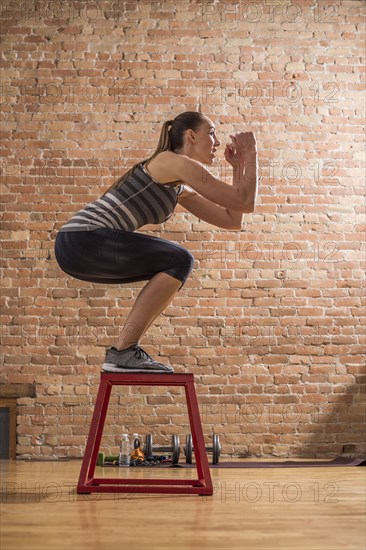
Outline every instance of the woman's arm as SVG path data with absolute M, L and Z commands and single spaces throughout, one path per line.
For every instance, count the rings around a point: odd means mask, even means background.
M 254 211 L 258 189 L 257 168 L 257 155 L 255 139 L 253 133 L 247 133 L 237 135 L 243 139 L 238 139 L 232 136 L 232 144 L 227 145 L 225 151 L 226 160 L 233 166 L 233 187 L 241 189 L 242 194 L 245 194 L 249 213 Z M 241 225 L 242 219 L 242 213 L 234 210 L 229 210 L 228 213 L 234 225 Z
M 232 187 L 238 190 L 246 206 L 240 209 L 226 208 L 217 204 L 185 186 L 184 190 L 180 197 L 179 201 L 182 206 L 199 218 L 212 224 L 223 228 L 235 230 L 241 229 L 242 219 L 243 213 L 249 213 L 254 211 L 258 185 L 257 178 L 257 160 L 256 141 L 253 132 L 247 132 L 231 135 L 232 143 L 226 145 L 225 154 L 225 158 L 233 168 L 233 180 Z
M 184 184 L 184 189 L 180 195 L 178 201 L 185 209 L 204 221 L 218 227 L 231 230 L 241 230 L 241 223 L 242 213 L 235 212 L 241 220 L 234 219 L 233 212 L 228 210 L 228 209 L 218 205 L 200 195 L 195 191 L 185 185 Z
M 229 210 L 237 211 L 242 213 L 250 211 L 251 205 L 251 198 L 248 194 L 245 186 L 239 184 L 237 187 L 228 184 L 214 177 L 205 167 L 202 163 L 183 155 L 178 155 L 174 153 L 163 153 L 160 155 L 167 154 L 174 155 L 174 158 L 165 159 L 169 162 L 165 165 L 165 173 L 168 179 L 181 181 L 189 186 L 200 195 L 215 204 Z

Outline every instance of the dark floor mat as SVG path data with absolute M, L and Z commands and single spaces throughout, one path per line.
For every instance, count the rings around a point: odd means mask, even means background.
M 360 458 L 338 457 L 329 461 L 302 460 L 277 462 L 271 461 L 266 462 L 260 461 L 252 461 L 228 462 L 221 462 L 215 465 L 210 464 L 210 468 L 293 468 L 316 467 L 336 467 L 359 466 L 366 466 L 366 458 Z M 197 467 L 193 464 L 180 463 L 172 467 L 190 468 Z

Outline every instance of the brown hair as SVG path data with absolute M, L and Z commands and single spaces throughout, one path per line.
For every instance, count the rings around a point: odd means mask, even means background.
M 163 125 L 157 147 L 154 153 L 146 159 L 137 163 L 115 182 L 104 194 L 123 183 L 140 163 L 144 163 L 154 158 L 160 153 L 164 151 L 178 151 L 183 147 L 184 141 L 184 135 L 187 129 L 191 129 L 196 132 L 205 120 L 205 116 L 201 112 L 195 111 L 187 111 L 176 116 L 175 119 L 166 121 Z

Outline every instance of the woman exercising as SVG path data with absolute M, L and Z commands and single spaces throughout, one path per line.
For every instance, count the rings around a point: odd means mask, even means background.
M 142 234 L 134 231 L 147 224 L 157 224 L 166 221 L 172 214 L 177 202 L 199 218 L 218 227 L 234 230 L 241 230 L 242 213 L 254 212 L 257 189 L 257 155 L 255 138 L 252 132 L 239 133 L 230 136 L 231 142 L 225 147 L 225 159 L 233 168 L 233 181 L 230 185 L 214 177 L 204 166 L 212 164 L 217 149 L 220 144 L 216 136 L 214 122 L 199 112 L 187 111 L 164 123 L 157 148 L 151 157 L 136 164 L 110 187 L 99 199 L 87 205 L 62 226 L 56 238 L 55 253 L 58 264 L 64 272 L 77 279 L 97 283 L 125 283 L 148 280 L 132 307 L 115 347 L 108 348 L 102 370 L 112 372 L 130 372 L 171 373 L 173 368 L 155 361 L 139 345 L 140 339 L 157 317 L 168 305 L 185 282 L 193 268 L 194 259 L 190 252 L 181 246 L 160 238 Z

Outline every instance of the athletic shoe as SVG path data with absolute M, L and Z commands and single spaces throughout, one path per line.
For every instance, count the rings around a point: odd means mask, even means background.
M 174 371 L 170 365 L 164 365 L 154 360 L 138 345 L 133 345 L 126 349 L 121 351 L 119 351 L 113 347 L 109 348 L 106 353 L 105 361 L 102 367 L 102 371 L 120 373 L 126 372 L 133 373 L 173 373 Z

